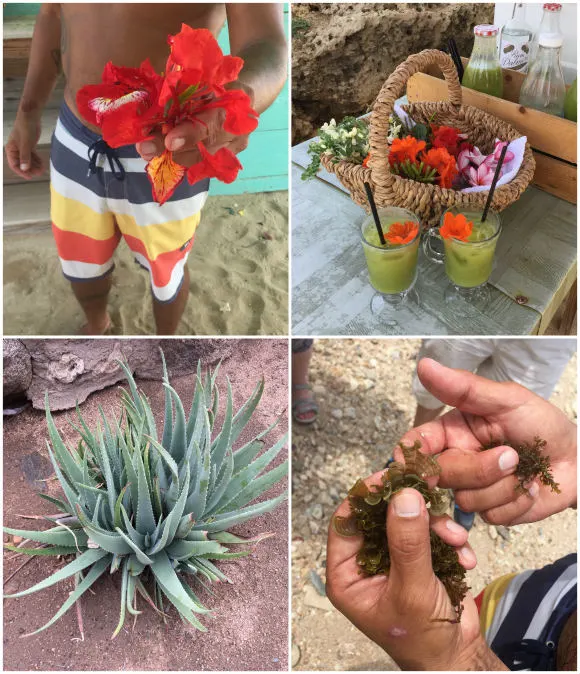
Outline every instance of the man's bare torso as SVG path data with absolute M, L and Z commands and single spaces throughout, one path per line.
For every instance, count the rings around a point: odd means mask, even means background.
M 148 57 L 158 73 L 164 71 L 169 49 L 166 36 L 179 32 L 181 24 L 185 23 L 194 28 L 208 28 L 217 37 L 226 19 L 225 4 L 148 4 L 104 3 L 100 4 L 61 4 L 61 47 L 63 68 L 67 83 L 65 97 L 70 107 L 80 119 L 75 103 L 77 91 L 84 85 L 100 83 L 103 66 L 109 61 L 120 66 L 137 67 Z

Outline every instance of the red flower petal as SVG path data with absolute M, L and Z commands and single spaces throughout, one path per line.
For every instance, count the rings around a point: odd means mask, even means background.
M 182 166 L 173 161 L 172 153 L 166 150 L 162 155 L 154 158 L 147 164 L 146 169 L 147 174 L 153 189 L 153 197 L 155 201 L 161 205 L 170 198 L 185 175 L 186 169 Z
M 226 91 L 219 97 L 203 106 L 203 110 L 217 108 L 221 108 L 225 109 L 226 117 L 222 127 L 225 131 L 234 135 L 241 135 L 250 133 L 256 129 L 258 125 L 258 114 L 251 106 L 250 97 L 243 91 L 239 89 L 232 89 Z
M 202 156 L 202 161 L 195 164 L 190 167 L 187 172 L 187 177 L 190 184 L 197 182 L 206 178 L 216 178 L 225 183 L 232 183 L 237 177 L 237 175 L 242 166 L 235 155 L 228 149 L 222 148 L 213 155 L 208 152 L 204 145 L 200 142 L 197 146 Z
M 186 69 L 201 70 L 201 79 L 206 82 L 214 82 L 218 84 L 222 84 L 236 79 L 243 65 L 243 60 L 236 57 L 225 57 L 214 35 L 208 29 L 194 29 L 183 23 L 180 33 L 174 36 L 169 36 L 168 41 L 171 46 L 170 66 L 174 64 Z

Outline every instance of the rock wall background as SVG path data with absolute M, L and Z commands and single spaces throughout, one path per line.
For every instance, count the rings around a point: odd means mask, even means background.
M 73 339 L 53 340 L 31 339 L 5 339 L 3 357 L 4 369 L 4 400 L 6 404 L 16 400 L 29 399 L 36 409 L 44 409 L 45 392 L 48 391 L 51 410 L 69 409 L 85 401 L 91 393 L 123 381 L 125 376 L 117 361 L 125 357 L 135 377 L 142 379 L 162 379 L 162 368 L 159 346 L 163 348 L 170 378 L 195 373 L 199 359 L 205 368 L 227 358 L 249 340 L 191 339 L 162 340 L 158 339 Z
M 387 77 L 407 56 L 427 48 L 443 48 L 448 38 L 454 37 L 462 55 L 469 56 L 473 45 L 473 27 L 479 23 L 493 23 L 494 4 L 378 3 L 346 4 L 304 3 L 292 5 L 292 125 L 293 145 L 313 136 L 320 125 L 334 117 L 338 120 L 346 115 L 361 115 L 369 109 Z

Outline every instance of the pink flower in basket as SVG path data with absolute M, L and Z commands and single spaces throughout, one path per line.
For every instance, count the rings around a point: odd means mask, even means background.
M 467 148 L 463 149 L 459 154 L 457 160 L 458 169 L 463 174 L 467 174 L 468 170 L 473 166 L 478 167 L 486 159 L 476 146 L 471 149 Z
M 467 180 L 471 186 L 489 186 L 492 182 L 494 174 L 494 169 L 487 165 L 487 164 L 484 160 L 477 168 L 470 166 L 464 174 Z
M 491 168 L 495 171 L 496 166 L 499 161 L 503 147 L 508 145 L 508 143 L 497 140 L 495 147 L 494 152 L 485 158 L 485 163 Z M 505 173 L 505 169 L 508 163 L 513 160 L 515 156 L 512 151 L 508 150 L 506 153 L 502 167 L 502 174 Z

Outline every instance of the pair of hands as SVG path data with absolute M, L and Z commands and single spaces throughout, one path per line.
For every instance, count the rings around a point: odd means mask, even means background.
M 137 152 L 147 162 L 163 153 L 166 149 L 172 151 L 174 160 L 182 166 L 189 167 L 199 162 L 201 158 L 197 145 L 201 140 L 211 154 L 225 147 L 237 155 L 248 146 L 249 135 L 235 136 L 224 131 L 223 126 L 225 114 L 222 109 L 214 109 L 200 114 L 197 123 L 187 122 L 178 125 L 165 136 L 158 134 L 136 145 Z M 14 126 L 5 147 L 8 164 L 12 171 L 22 178 L 29 179 L 42 174 L 45 169 L 44 162 L 36 149 L 41 131 L 41 112 L 19 110 Z M 244 90 L 253 101 L 253 90 L 240 82 L 233 82 L 226 87 Z
M 442 454 L 437 458 L 442 470 L 437 482 L 439 486 L 454 489 L 456 502 L 463 510 L 479 512 L 490 523 L 507 525 L 539 521 L 576 503 L 576 426 L 556 407 L 517 384 L 493 382 L 470 373 L 447 368 L 427 358 L 418 364 L 418 374 L 424 386 L 442 402 L 456 408 L 438 419 L 411 430 L 401 440 L 408 445 L 420 439 L 423 452 L 430 455 Z M 458 550 L 460 563 L 468 570 L 476 565 L 475 556 L 467 542 L 467 532 L 447 516 L 429 518 L 423 499 L 414 489 L 404 489 L 391 500 L 386 524 L 391 562 L 390 576 L 364 577 L 358 573 L 356 555 L 362 544 L 361 537 L 344 538 L 330 526 L 327 559 L 327 591 L 332 603 L 359 629 L 388 652 L 403 669 L 422 670 L 502 670 L 506 668 L 489 649 L 480 633 L 478 612 L 471 594 L 466 595 L 460 624 L 433 621 L 455 616 L 443 585 L 432 572 L 429 527 Z M 479 448 L 492 440 L 504 439 L 516 444 L 532 441 L 537 434 L 547 441 L 546 452 L 550 457 L 555 481 L 560 484 L 561 494 L 556 494 L 536 480 L 528 486 L 529 496 L 516 491 L 517 480 L 514 475 L 518 457 L 513 449 L 503 445 L 481 453 Z M 334 515 L 347 516 L 351 511 L 345 500 Z M 364 481 L 369 485 L 379 483 L 381 471 Z M 396 449 L 395 458 L 402 461 L 402 455 Z

